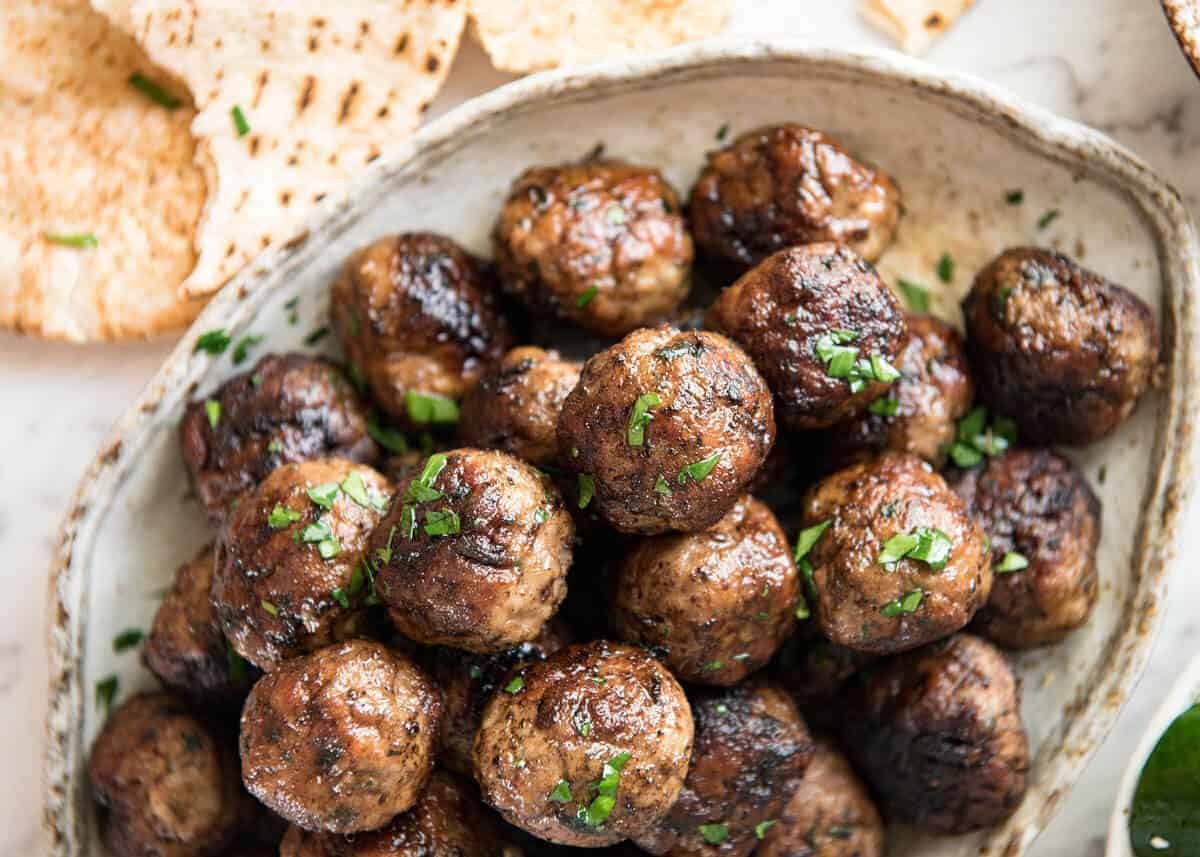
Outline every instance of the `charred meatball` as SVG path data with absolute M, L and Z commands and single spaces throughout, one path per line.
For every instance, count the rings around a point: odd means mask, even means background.
M 847 750 L 881 801 L 885 813 L 899 821 L 921 825 L 941 833 L 954 834 L 994 826 L 1015 811 L 1025 791 L 1029 757 L 1026 737 L 1019 713 L 1018 685 L 1003 655 L 988 642 L 967 634 L 960 634 L 921 650 L 904 654 L 863 675 L 849 692 L 847 711 L 840 722 Z
M 563 401 L 578 382 L 582 364 L 562 359 L 556 352 L 525 345 L 508 352 L 494 371 L 483 378 L 464 400 L 459 427 L 459 439 L 467 446 L 500 449 L 536 465 L 551 463 L 557 456 L 556 425 Z
M 707 256 L 748 267 L 786 247 L 819 242 L 834 242 L 846 245 L 870 261 L 875 261 L 891 242 L 899 217 L 900 195 L 890 177 L 858 161 L 825 134 L 793 123 L 748 131 L 721 150 L 709 154 L 707 164 L 692 191 L 689 206 L 691 225 L 698 248 Z
M 365 406 L 339 368 L 327 360 L 295 354 L 265 356 L 251 371 L 231 378 L 209 397 L 188 404 L 181 426 L 181 446 L 199 498 L 215 524 L 219 522 L 232 500 L 253 487 L 280 465 L 325 457 L 340 457 L 363 462 L 374 461 L 379 449 L 368 434 Z
M 511 340 L 506 322 L 495 306 L 495 288 L 478 263 L 449 238 L 429 233 L 409 233 L 382 238 L 353 254 L 332 289 L 331 320 L 352 364 L 362 375 L 376 404 L 395 421 L 412 428 L 453 421 L 455 403 L 508 348 Z
M 368 537 L 386 508 L 391 486 L 372 468 L 341 459 L 324 459 L 280 467 L 232 509 L 218 538 L 212 598 L 224 634 L 239 655 L 266 672 L 274 668 L 283 660 L 355 634 L 362 617 L 360 608 L 370 594 L 363 559 Z
M 894 294 L 867 262 L 845 246 L 825 243 L 792 248 L 769 257 L 725 289 L 707 313 L 707 325 L 731 337 L 745 348 L 775 394 L 779 420 L 793 429 L 824 428 L 857 415 L 888 391 L 889 385 L 901 377 L 895 365 L 906 337 L 905 317 Z
M 1017 423 L 1022 440 L 1029 443 L 1084 445 L 1108 435 L 1130 414 L 1138 398 L 1153 385 L 1159 358 L 1159 335 L 1151 309 L 1134 294 L 1053 251 L 1026 247 L 1007 250 L 980 272 L 963 303 L 969 357 L 982 401 L 994 411 L 1010 417 Z
M 614 581 L 614 618 L 617 634 L 626 641 L 654 648 L 677 676 L 686 681 L 731 686 L 765 665 L 794 628 L 800 581 L 787 539 L 768 506 L 746 495 L 711 528 L 697 533 L 664 535 L 643 539 L 625 558 Z
M 678 797 L 687 771 L 693 736 L 692 716 L 684 692 L 670 673 L 647 653 L 626 645 L 598 641 L 566 648 L 545 661 L 528 666 L 509 681 L 487 704 L 474 748 L 475 772 L 485 799 L 509 821 L 541 838 L 560 844 L 595 847 L 640 834 L 660 820 Z
M 1096 552 L 1100 534 L 1100 503 L 1080 471 L 1066 459 L 1048 450 L 1014 450 L 987 461 L 983 468 L 962 472 L 954 486 L 990 538 L 994 581 L 989 599 L 976 616 L 973 626 L 980 634 L 1007 648 L 1028 648 L 1057 642 L 1088 620 L 1098 596 Z
M 118 857 L 203 857 L 217 853 L 234 838 L 240 822 L 252 811 L 252 803 L 242 790 L 233 747 L 188 711 L 181 701 L 161 692 L 134 696 L 112 713 L 92 748 L 88 771 L 94 797 L 104 813 L 104 839 L 111 852 Z
M 760 825 L 775 818 L 801 782 L 814 748 L 806 726 L 785 691 L 762 682 L 750 682 L 736 688 L 699 692 L 692 697 L 695 739 L 689 770 L 680 797 L 660 824 L 635 839 L 640 848 L 654 855 L 725 855 L 743 857 L 756 847 Z
M 355 639 L 286 661 L 254 686 L 242 711 L 240 744 L 243 780 L 252 794 L 281 817 L 306 830 L 346 833 L 377 829 L 414 805 L 433 766 L 441 711 L 440 691 L 411 661 L 377 643 Z
M 878 812 L 867 791 L 841 753 L 826 738 L 816 740 L 816 751 L 798 788 L 780 814 L 769 823 L 754 857 L 883 857 L 883 826 Z
M 764 461 L 774 441 L 775 429 L 770 392 L 745 353 L 722 335 L 701 331 L 684 332 L 664 326 L 636 331 L 586 362 L 579 382 L 564 403 L 557 427 L 560 461 L 594 487 L 594 503 L 607 520 L 622 532 L 654 534 L 670 531 L 695 531 L 714 525 L 737 501 Z
M 804 524 L 807 533 L 818 535 L 804 559 L 810 564 L 817 594 L 815 614 L 822 632 L 834 643 L 868 653 L 887 654 L 914 648 L 962 629 L 986 601 L 993 582 L 985 534 L 960 499 L 928 464 L 906 453 L 886 453 L 875 460 L 850 466 L 828 477 L 811 490 L 805 501 Z
M 693 250 L 676 193 L 658 171 L 615 161 L 593 161 L 560 166 L 531 168 L 519 177 L 511 188 L 492 235 L 497 268 L 506 290 L 538 314 L 559 316 L 601 335 L 619 336 L 645 324 L 665 319 L 687 296 Z
M 863 414 L 834 426 L 826 432 L 826 451 L 835 468 L 886 450 L 912 453 L 938 467 L 944 462 L 947 450 L 955 439 L 957 422 L 970 411 L 974 393 L 963 342 L 959 333 L 942 321 L 926 315 L 907 315 L 908 333 L 896 366 L 902 375 L 884 395 L 872 402 Z

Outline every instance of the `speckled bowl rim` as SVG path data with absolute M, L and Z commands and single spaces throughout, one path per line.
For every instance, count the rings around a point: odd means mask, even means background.
M 1044 827 L 1102 739 L 1140 676 L 1162 618 L 1168 568 L 1175 550 L 1189 487 L 1192 453 L 1191 435 L 1197 408 L 1194 349 L 1197 327 L 1193 287 L 1200 282 L 1200 254 L 1194 228 L 1180 196 L 1136 157 L 1100 133 L 1026 103 L 985 82 L 891 52 L 842 50 L 803 42 L 705 42 L 646 57 L 618 60 L 580 70 L 535 74 L 474 99 L 433 122 L 374 163 L 342 196 L 326 200 L 308 221 L 306 231 L 286 246 L 267 251 L 215 296 L 114 430 L 79 484 L 64 522 L 49 582 L 49 713 L 47 718 L 44 822 L 54 856 L 81 856 L 84 808 L 73 802 L 85 775 L 85 750 L 78 734 L 90 695 L 79 685 L 87 605 L 83 561 L 98 524 L 146 444 L 157 410 L 196 386 L 214 358 L 192 349 L 195 331 L 236 326 L 253 315 L 262 297 L 306 263 L 315 249 L 353 224 L 356 206 L 369 204 L 374 189 L 401 175 L 416 173 L 460 147 L 466 139 L 490 133 L 501 120 L 555 104 L 579 103 L 604 95 L 656 87 L 663 83 L 747 73 L 836 76 L 910 88 L 915 96 L 933 98 L 971 119 L 991 126 L 1031 152 L 1088 173 L 1133 201 L 1153 233 L 1163 278 L 1164 392 L 1152 460 L 1159 462 L 1149 482 L 1133 570 L 1134 588 L 1125 607 L 1125 629 L 1104 660 L 1103 679 L 1070 705 L 1074 710 L 1062 735 L 1050 737 L 1055 756 L 1016 814 L 990 834 L 981 854 L 1019 857 Z
M 1187 58 L 1196 74 L 1200 77 L 1200 4 L 1195 0 L 1162 0 L 1162 7 L 1181 49 Z

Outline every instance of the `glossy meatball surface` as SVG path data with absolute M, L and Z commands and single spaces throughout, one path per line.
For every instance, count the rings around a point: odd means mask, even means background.
M 512 187 L 493 232 L 494 257 L 504 288 L 536 313 L 559 316 L 601 335 L 619 336 L 645 324 L 664 319 L 687 296 L 693 249 L 676 193 L 657 170 L 614 161 L 593 161 L 584 163 L 532 168 L 520 176 Z
M 707 313 L 707 324 L 738 342 L 748 353 L 776 396 L 777 414 L 781 422 L 794 429 L 825 428 L 864 411 L 870 403 L 887 393 L 889 384 L 900 376 L 895 366 L 906 337 L 906 319 L 895 296 L 869 263 L 846 247 L 829 243 L 793 247 L 772 255 L 725 289 Z
M 810 563 L 817 596 L 814 614 L 824 635 L 835 643 L 864 652 L 887 654 L 910 649 L 946 636 L 965 626 L 987 599 L 993 581 L 984 532 L 946 482 L 924 462 L 909 454 L 887 453 L 874 460 L 850 466 L 826 478 L 811 490 L 804 503 L 804 528 L 824 527 L 805 559 Z
M 993 826 L 1012 814 L 1024 795 L 1029 761 L 1027 740 L 1019 712 L 1018 684 L 1002 654 L 988 642 L 967 634 L 960 634 L 929 647 L 899 656 L 866 674 L 851 688 L 841 730 L 847 750 L 881 801 L 885 813 L 896 820 L 920 825 L 940 833 L 955 834 Z
M 181 424 L 181 445 L 198 497 L 215 523 L 219 522 L 231 501 L 257 484 L 280 465 L 325 457 L 341 457 L 364 462 L 374 461 L 379 448 L 368 435 L 365 406 L 341 370 L 328 360 L 295 354 L 266 355 L 251 371 L 233 377 L 209 396 L 189 403 Z
M 770 392 L 744 351 L 723 336 L 705 331 L 682 332 L 669 326 L 638 330 L 586 362 L 580 380 L 563 405 L 557 429 L 560 461 L 571 471 L 592 481 L 596 508 L 619 531 L 646 534 L 703 529 L 716 523 L 736 502 L 760 468 L 774 442 L 775 428 Z
M 801 585 L 788 540 L 768 506 L 746 495 L 714 526 L 696 533 L 663 535 L 644 539 L 626 555 L 613 582 L 613 612 L 617 634 L 626 641 L 652 647 L 677 676 L 686 681 L 731 686 L 765 665 L 794 628 L 796 603 Z
M 439 689 L 411 661 L 377 643 L 356 639 L 289 660 L 259 681 L 250 693 L 242 713 L 240 743 L 243 780 L 253 796 L 288 821 L 307 830 L 348 833 L 379 828 L 416 803 L 434 762 L 441 706 Z
M 687 770 L 694 732 L 690 706 L 680 685 L 663 666 L 639 648 L 598 641 L 566 648 L 542 662 L 529 665 L 492 697 L 485 710 L 475 745 L 475 773 L 485 800 L 511 823 L 539 837 L 559 844 L 592 847 L 611 844 L 644 831 L 663 817 L 679 795 Z
M 973 629 L 996 643 L 1009 648 L 1028 648 L 1057 642 L 1088 620 L 1098 597 L 1096 554 L 1101 528 L 1101 505 L 1082 473 L 1071 462 L 1051 451 L 1019 449 L 987 460 L 983 467 L 961 473 L 953 485 L 990 538 L 994 580 L 989 600 L 975 617 Z
M 371 537 L 371 556 L 377 567 L 377 588 L 398 631 L 423 644 L 448 645 L 476 652 L 496 652 L 536 638 L 565 596 L 574 532 L 573 522 L 552 482 L 530 465 L 502 452 L 461 449 L 431 456 L 419 474 L 400 487 L 390 512 Z
M 278 468 L 232 509 L 217 541 L 215 575 L 211 594 L 223 632 L 237 653 L 265 672 L 275 668 L 283 659 L 307 652 L 356 633 L 363 603 L 370 593 L 362 563 L 368 537 L 386 509 L 391 487 L 374 469 L 342 459 L 321 459 Z
M 496 307 L 494 285 L 475 260 L 449 238 L 424 231 L 384 237 L 353 254 L 332 289 L 331 319 L 352 365 L 361 373 L 376 404 L 395 422 L 413 427 L 441 421 L 440 415 L 425 413 L 418 399 L 425 394 L 457 401 L 478 378 L 510 345 L 508 326 Z
M 870 261 L 876 260 L 891 242 L 900 215 L 900 195 L 889 176 L 855 159 L 835 141 L 818 131 L 791 123 L 749 131 L 721 150 L 709 153 L 707 163 L 692 191 L 689 206 L 691 224 L 698 248 L 707 256 L 748 267 L 782 249 L 796 245 L 830 241 L 846 245 Z
M 1021 440 L 1026 443 L 1084 445 L 1110 434 L 1131 412 L 1138 398 L 1152 386 L 1159 361 L 1159 334 L 1151 309 L 1133 293 L 1082 267 L 1060 253 L 1026 246 L 1005 251 L 979 273 L 963 304 L 971 363 L 981 399 L 994 411 L 1016 421 Z

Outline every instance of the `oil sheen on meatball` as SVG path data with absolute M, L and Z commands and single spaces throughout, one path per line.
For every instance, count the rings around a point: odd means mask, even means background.
M 793 123 L 757 129 L 741 135 L 729 145 L 708 155 L 708 161 L 691 193 L 689 211 L 695 242 L 705 256 L 748 267 L 787 247 L 818 242 L 842 243 L 872 262 L 889 246 L 899 219 L 900 195 L 889 176 L 857 160 L 825 134 Z
M 375 460 L 379 448 L 368 435 L 365 406 L 339 368 L 328 360 L 297 354 L 264 356 L 251 371 L 233 377 L 209 396 L 189 403 L 181 424 L 181 446 L 198 496 L 215 524 L 219 522 L 230 502 L 256 485 L 278 466 L 323 457 L 342 457 L 366 463 Z
M 875 460 L 853 465 L 826 478 L 811 490 L 804 503 L 804 529 L 824 527 L 805 558 L 811 566 L 817 598 L 814 612 L 823 634 L 835 643 L 867 653 L 888 654 L 910 649 L 947 636 L 965 626 L 987 600 L 992 584 L 992 571 L 984 533 L 961 500 L 928 464 L 907 453 L 886 453 Z
M 565 401 L 558 423 L 559 461 L 595 489 L 592 501 L 612 526 L 623 532 L 647 534 L 700 530 L 713 525 L 730 510 L 757 473 L 773 444 L 775 428 L 770 391 L 742 349 L 721 335 L 703 331 L 683 332 L 668 326 L 638 330 L 586 362 L 579 383 Z
M 500 449 L 536 465 L 551 463 L 557 456 L 556 426 L 563 402 L 578 381 L 582 364 L 562 359 L 556 352 L 525 345 L 509 351 L 494 370 L 480 380 L 463 401 L 458 436 L 465 446 Z
M 642 849 L 654 855 L 723 855 L 745 857 L 758 843 L 760 826 L 777 817 L 804 777 L 814 746 L 804 723 L 785 691 L 760 681 L 751 681 L 736 688 L 699 691 L 692 696 L 695 738 L 690 766 L 681 795 L 662 822 L 635 840 Z
M 350 833 L 380 828 L 416 803 L 434 763 L 441 710 L 440 692 L 425 674 L 405 657 L 374 642 L 358 640 L 337 644 L 286 662 L 255 684 L 242 712 L 240 743 L 243 780 L 255 798 L 291 823 L 310 831 Z
M 620 644 L 599 641 L 570 647 L 517 673 L 487 704 L 475 745 L 475 774 L 486 802 L 498 810 L 509 822 L 541 838 L 564 845 L 592 847 L 611 844 L 646 831 L 666 814 L 681 791 L 692 747 L 693 723 L 689 704 L 681 687 L 666 669 L 643 650 Z
M 1014 812 L 1024 795 L 1029 761 L 1027 740 L 1019 712 L 1018 685 L 1002 653 L 989 643 L 966 633 L 901 656 L 863 675 L 849 693 L 847 710 L 841 724 L 845 747 L 877 796 L 886 815 L 898 821 L 920 825 L 940 833 L 955 834 L 995 826 Z
M 800 579 L 785 535 L 768 506 L 746 495 L 714 526 L 696 533 L 662 535 L 643 539 L 624 559 L 613 584 L 613 610 L 617 635 L 628 642 L 645 645 L 662 654 L 665 663 L 684 681 L 730 686 L 764 666 L 793 630 Z
M 331 319 L 349 359 L 365 381 L 376 404 L 396 423 L 415 427 L 443 421 L 444 405 L 432 413 L 419 402 L 421 396 L 435 396 L 457 401 L 511 344 L 507 324 L 496 307 L 494 285 L 475 260 L 449 238 L 422 232 L 384 237 L 353 254 L 332 289 Z
M 537 314 L 558 316 L 601 335 L 618 336 L 668 316 L 688 294 L 693 251 L 677 195 L 657 170 L 614 161 L 594 161 L 529 169 L 513 184 L 492 234 L 496 264 L 505 289 Z
M 706 314 L 708 326 L 729 336 L 745 348 L 775 394 L 777 415 L 782 423 L 796 430 L 824 428 L 855 416 L 888 392 L 889 384 L 900 376 L 895 365 L 906 339 L 906 319 L 895 296 L 869 263 L 845 246 L 828 243 L 790 248 L 769 257 L 724 290 Z
M 1022 441 L 1033 444 L 1085 445 L 1109 434 L 1132 412 L 1138 398 L 1153 385 L 1159 358 L 1159 336 L 1152 310 L 1133 293 L 1082 267 L 1060 253 L 1026 246 L 1005 251 L 979 273 L 963 304 L 969 356 L 981 399 L 993 411 L 1016 421 Z
M 1096 552 L 1101 530 L 1101 505 L 1082 474 L 1071 462 L 1049 450 L 1021 450 L 988 459 L 982 468 L 962 472 L 953 485 L 991 539 L 994 580 L 989 600 L 975 617 L 973 629 L 994 642 L 1007 648 L 1029 648 L 1057 642 L 1089 619 L 1098 595 Z

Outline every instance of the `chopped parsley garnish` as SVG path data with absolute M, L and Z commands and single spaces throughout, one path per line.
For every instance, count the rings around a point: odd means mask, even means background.
M 106 712 L 110 709 L 115 698 L 119 687 L 119 681 L 116 675 L 110 675 L 105 678 L 98 681 L 95 686 L 95 700 L 97 708 Z
M 585 737 L 589 736 L 592 728 L 592 724 L 588 717 L 577 715 L 574 720 L 574 726 L 579 735 Z
M 728 135 L 730 128 L 730 123 L 726 122 L 720 126 L 716 133 L 715 137 L 718 142 L 724 141 Z
M 1018 205 L 1024 202 L 1024 192 L 1020 189 L 1015 189 L 1007 192 L 1005 196 L 1005 201 L 1010 205 Z
M 307 487 L 306 492 L 311 501 L 317 505 L 327 509 L 332 509 L 340 490 L 338 483 L 333 482 L 329 482 L 314 486 Z
M 643 446 L 645 441 L 645 433 L 646 427 L 653 418 L 650 410 L 661 405 L 662 401 L 660 396 L 656 393 L 646 393 L 638 396 L 630 413 L 627 426 L 627 441 L 630 446 Z
M 325 520 L 317 520 L 309 524 L 297 532 L 293 538 L 298 543 L 313 543 L 317 545 L 319 555 L 324 559 L 332 558 L 340 553 L 340 544 Z
M 824 363 L 828 377 L 847 380 L 852 393 L 859 393 L 871 380 L 890 384 L 900 377 L 900 373 L 882 355 L 872 354 L 867 358 L 859 358 L 859 347 L 848 344 L 858 339 L 859 334 L 852 331 L 835 329 L 821 336 L 817 341 L 815 348 L 816 355 Z
M 811 610 L 808 604 L 807 600 L 803 594 L 799 594 L 794 607 L 794 615 L 797 620 L 803 621 L 811 617 Z M 768 618 L 767 614 L 758 614 L 764 621 Z
M 405 501 L 420 503 L 428 502 L 441 498 L 442 492 L 432 487 L 432 483 L 435 481 L 447 464 L 447 456 L 443 453 L 436 453 L 428 457 L 418 477 L 409 484 L 404 497 Z
M 329 326 L 327 324 L 317 328 L 304 337 L 304 345 L 315 345 L 329 335 Z
M 943 253 L 938 262 L 936 270 L 938 277 L 943 283 L 950 284 L 954 278 L 955 266 L 952 257 L 947 253 Z
M 458 534 L 461 528 L 459 516 L 451 509 L 442 509 L 425 512 L 424 532 L 430 536 L 437 537 Z
M 626 211 L 620 205 L 614 204 L 609 207 L 606 213 L 606 218 L 609 223 L 615 225 L 621 225 L 625 223 L 627 219 Z
M 1108 472 L 1106 463 L 1099 466 L 1097 474 L 1097 479 L 1100 485 L 1104 485 L 1106 481 Z
M 293 326 L 299 323 L 299 317 L 298 308 L 300 300 L 300 296 L 294 296 L 284 303 L 284 307 L 288 312 L 288 323 Z
M 604 763 L 602 778 L 592 785 L 596 791 L 596 795 L 587 807 L 579 808 L 578 817 L 591 827 L 599 827 L 606 821 L 615 805 L 616 797 L 620 782 L 621 772 L 630 758 L 630 753 L 623 752 Z
M 1060 215 L 1059 209 L 1050 209 L 1043 214 L 1037 221 L 1037 227 L 1039 230 L 1043 230 L 1050 226 Z
M 411 422 L 424 425 L 431 424 L 445 425 L 457 423 L 459 419 L 459 406 L 454 400 L 440 395 L 407 390 L 404 397 L 406 412 Z
M 906 558 L 924 561 L 933 571 L 940 571 L 947 563 L 954 544 L 945 533 L 934 528 L 920 527 L 909 533 L 897 533 L 887 540 L 877 556 L 877 562 L 886 566 L 893 565 Z
M 240 365 L 248 358 L 250 349 L 256 346 L 262 342 L 264 338 L 262 335 L 247 335 L 240 338 L 234 348 L 232 355 L 232 361 L 234 365 Z
M 831 838 L 842 839 L 850 839 L 854 832 L 849 828 L 837 825 L 833 825 L 828 828 L 827 833 Z
M 235 682 L 240 682 L 246 678 L 248 671 L 248 662 L 227 642 L 226 644 L 227 668 L 230 679 Z
M 599 290 L 596 285 L 590 286 L 576 298 L 576 306 L 581 309 L 586 307 L 597 295 Z
M 1029 566 L 1029 560 L 1022 554 L 1015 551 L 1009 551 L 1004 556 L 1001 561 L 994 569 L 995 573 L 1003 574 L 1016 572 L 1024 569 Z
M 548 801 L 559 803 L 569 803 L 572 799 L 569 782 L 562 778 L 548 796 Z
M 994 418 L 990 426 L 987 425 L 987 410 L 982 406 L 977 406 L 958 422 L 956 441 L 949 447 L 949 456 L 956 466 L 965 469 L 977 466 L 983 461 L 984 456 L 998 456 L 1008 450 L 1016 441 L 1017 432 L 1015 423 L 1011 420 L 1001 417 Z
M 518 675 L 509 681 L 504 687 L 504 691 L 510 694 L 515 694 L 521 691 L 524 687 L 524 680 L 522 676 Z
M 341 490 L 354 502 L 361 507 L 374 509 L 378 511 L 385 511 L 388 504 L 384 497 L 369 490 L 360 471 L 355 470 L 348 474 L 340 485 Z
M 868 407 L 868 411 L 873 414 L 888 417 L 895 416 L 898 412 L 900 403 L 898 399 L 887 397 L 882 397 L 873 401 Z
M 333 590 L 331 594 L 335 601 L 344 609 L 349 609 L 350 605 L 350 600 L 346 591 L 339 587 Z
M 832 519 L 828 519 L 801 531 L 798 538 L 794 554 L 795 561 L 799 562 L 804 559 L 823 533 L 832 524 Z
M 284 448 L 283 443 L 276 439 L 269 442 L 266 448 L 268 453 L 273 454 L 277 454 L 282 452 Z
M 370 437 L 391 453 L 404 454 L 409 451 L 409 444 L 404 434 L 396 429 L 381 424 L 373 413 L 367 419 L 367 431 Z
M 211 428 L 216 429 L 219 425 L 221 417 L 221 406 L 220 402 L 214 399 L 207 399 L 204 404 L 207 419 Z
M 120 653 L 137 646 L 141 643 L 145 636 L 144 632 L 139 629 L 131 628 L 123 631 L 116 636 L 113 641 L 113 649 L 115 653 Z
M 129 85 L 157 104 L 169 110 L 173 110 L 181 106 L 182 100 L 169 92 L 159 84 L 135 71 L 128 79 Z
M 711 472 L 722 457 L 723 449 L 718 451 L 703 459 L 683 467 L 679 472 L 676 480 L 678 485 L 684 485 L 689 478 L 697 482 L 703 481 Z
M 279 612 L 278 607 L 273 603 L 264 599 L 260 602 L 264 611 L 274 617 L 279 617 Z
M 237 133 L 238 137 L 244 137 L 250 132 L 251 128 L 240 106 L 236 105 L 231 110 L 231 114 L 234 126 Z
M 539 507 L 534 514 L 534 522 L 537 524 L 543 524 L 548 520 L 549 514 L 548 510 L 544 507 Z
M 714 660 L 707 663 L 702 666 L 702 671 L 708 672 L 713 671 L 717 671 L 723 668 L 724 665 L 722 661 L 718 660 Z
M 582 473 L 578 475 L 578 508 L 582 509 L 586 509 L 594 497 L 595 491 L 595 481 L 592 475 Z
M 910 309 L 914 312 L 923 313 L 928 311 L 930 303 L 929 292 L 927 288 L 901 277 L 898 281 L 898 285 Z
M 758 840 L 764 840 L 766 833 L 776 822 L 775 820 L 766 820 L 757 824 L 754 829 L 755 835 Z
M 665 477 L 661 475 L 659 475 L 654 486 L 654 491 L 661 495 L 668 496 L 673 493 L 669 483 Z
M 924 596 L 924 591 L 919 588 L 909 592 L 901 598 L 890 601 L 881 607 L 880 611 L 885 617 L 894 618 L 904 614 L 910 614 L 916 611 L 922 603 Z
M 223 354 L 231 342 L 231 336 L 222 327 L 205 332 L 198 337 L 194 348 L 194 352 L 204 351 L 213 355 Z
M 254 373 L 250 379 L 252 386 L 257 387 L 261 386 L 263 382 L 263 376 L 259 373 Z
M 724 842 L 728 838 L 729 832 L 728 824 L 723 823 L 710 823 L 700 825 L 698 829 L 705 842 L 711 845 L 718 845 Z
M 478 664 L 472 664 L 468 671 L 469 677 L 473 680 L 477 680 L 483 677 L 483 670 Z
M 268 517 L 268 526 L 273 529 L 281 529 L 286 527 L 298 520 L 302 517 L 302 513 L 291 509 L 281 504 L 277 503 L 272 510 Z
M 98 246 L 98 238 L 92 233 L 44 233 L 45 240 L 54 244 L 79 249 L 90 249 Z

